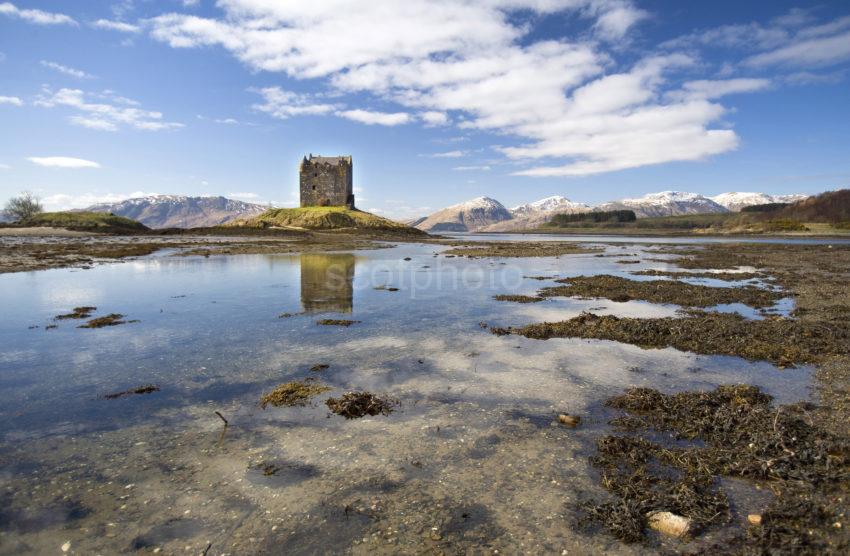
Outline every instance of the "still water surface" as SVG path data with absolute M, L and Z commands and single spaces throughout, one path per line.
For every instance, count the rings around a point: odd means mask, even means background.
M 166 553 L 199 553 L 211 542 L 210 554 L 290 553 L 463 551 L 464 547 L 487 547 L 505 552 L 639 553 L 645 549 L 625 546 L 602 536 L 586 538 L 574 529 L 567 509 L 581 492 L 600 492 L 587 458 L 610 417 L 600 402 L 630 386 L 648 386 L 671 391 L 734 383 L 758 384 L 782 403 L 808 398 L 809 368 L 779 370 L 766 363 L 664 350 L 645 350 L 614 342 L 493 336 L 478 324 L 511 325 L 566 319 L 585 311 L 626 316 L 674 316 L 678 306 L 558 298 L 528 305 L 494 302 L 495 293 L 532 293 L 551 282 L 529 276 L 561 277 L 605 273 L 632 277 L 628 271 L 668 267 L 651 246 L 631 245 L 627 252 L 642 258 L 641 264 L 619 265 L 616 258 L 582 254 L 551 258 L 474 260 L 436 256 L 443 248 L 416 244 L 351 253 L 193 258 L 157 256 L 85 270 L 58 270 L 0 275 L 0 415 L 4 424 L 0 441 L 2 496 L 0 553 L 55 553 L 67 541 L 73 554 L 162 549 Z M 323 400 L 352 389 L 364 389 L 394 397 L 401 403 L 394 414 L 349 421 L 328 412 Z M 305 407 L 258 409 L 259 396 L 280 383 L 312 376 L 334 389 Z M 54 316 L 85 305 L 98 307 L 94 317 L 115 312 L 140 322 L 93 330 L 76 328 L 77 321 L 52 321 Z M 102 395 L 146 384 L 160 385 L 160 392 L 107 401 Z M 558 411 L 583 415 L 583 427 L 571 431 L 553 424 Z M 349 328 L 317 326 L 320 317 L 359 320 Z M 267 476 L 257 467 L 268 463 L 278 470 Z M 607 246 L 609 254 L 623 253 L 624 246 Z M 330 365 L 322 373 L 308 370 L 315 364 Z M 220 411 L 230 422 L 226 428 L 213 411 Z

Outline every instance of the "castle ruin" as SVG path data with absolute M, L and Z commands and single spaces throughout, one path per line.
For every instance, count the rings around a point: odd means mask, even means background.
M 328 157 L 311 155 L 304 157 L 299 167 L 300 187 L 300 207 L 319 206 L 345 206 L 350 209 L 354 208 L 352 156 L 340 156 Z

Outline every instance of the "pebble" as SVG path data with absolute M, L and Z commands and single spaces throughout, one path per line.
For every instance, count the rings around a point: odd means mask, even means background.
M 649 527 L 665 535 L 678 538 L 686 536 L 691 528 L 691 520 L 685 517 L 665 511 L 658 511 L 648 514 Z
M 71 541 L 69 540 L 65 542 L 65 543 L 61 545 L 61 549 L 63 553 L 65 553 L 69 551 L 71 546 Z
M 580 423 L 581 419 L 579 416 L 576 416 L 564 414 L 560 414 L 558 417 L 558 421 L 563 424 L 569 427 L 574 428 Z

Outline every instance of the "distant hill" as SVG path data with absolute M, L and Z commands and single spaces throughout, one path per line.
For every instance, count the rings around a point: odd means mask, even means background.
M 22 226 L 61 228 L 77 231 L 81 231 L 101 233 L 113 233 L 130 234 L 148 231 L 149 228 L 135 220 L 101 212 L 46 212 L 37 214 L 21 222 Z
M 772 218 L 796 220 L 801 222 L 840 223 L 850 223 L 850 188 L 835 191 L 825 192 L 794 203 L 775 212 L 766 213 Z
M 763 193 L 751 192 L 729 192 L 710 197 L 710 199 L 732 212 L 738 212 L 742 209 L 749 206 L 772 204 L 773 203 L 791 203 L 805 199 L 809 196 L 800 194 L 778 195 L 771 195 Z
M 495 200 L 487 197 L 479 197 L 474 199 L 445 208 L 430 215 L 416 225 L 418 229 L 431 232 L 457 232 L 476 231 L 489 225 L 498 222 L 511 219 L 512 215 L 502 204 Z
M 214 226 L 257 215 L 265 211 L 268 207 L 220 197 L 194 197 L 174 195 L 161 195 L 129 199 L 116 203 L 107 203 L 94 205 L 82 210 L 86 212 L 104 212 L 137 220 L 151 228 L 185 228 Z

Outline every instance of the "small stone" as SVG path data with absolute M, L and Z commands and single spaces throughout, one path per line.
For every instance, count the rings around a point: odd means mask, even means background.
M 574 428 L 580 423 L 581 419 L 579 416 L 576 416 L 564 414 L 560 414 L 558 417 L 558 421 L 563 424 L 569 427 Z
M 747 517 L 749 523 L 753 525 L 761 525 L 762 521 L 762 516 L 758 514 L 749 514 Z
M 61 545 L 61 549 L 63 553 L 65 553 L 69 551 L 71 546 L 71 541 L 69 540 L 65 542 L 65 543 Z
M 652 512 L 647 515 L 649 524 L 651 528 L 665 535 L 677 538 L 681 538 L 687 535 L 691 527 L 691 520 L 685 517 L 665 511 Z

